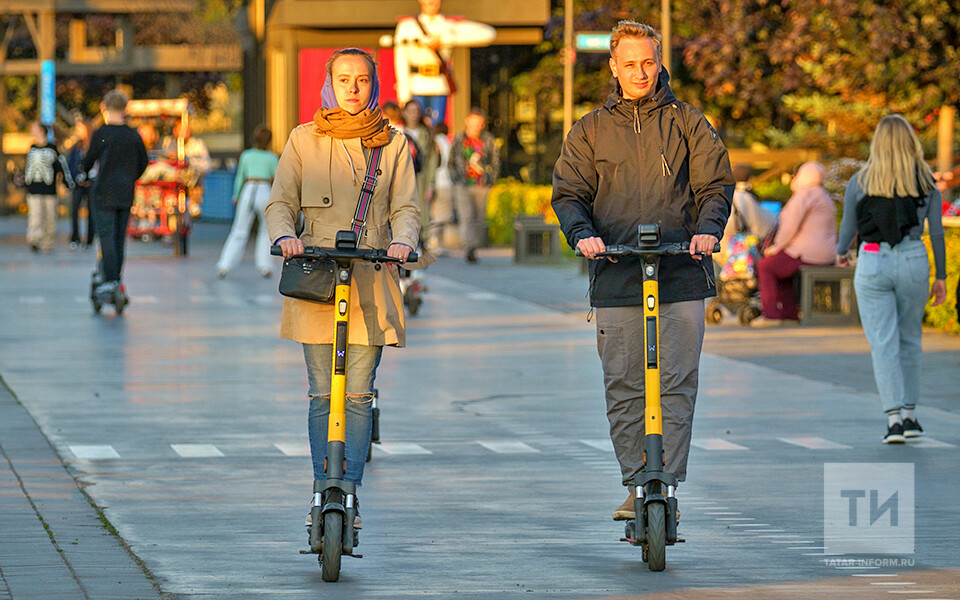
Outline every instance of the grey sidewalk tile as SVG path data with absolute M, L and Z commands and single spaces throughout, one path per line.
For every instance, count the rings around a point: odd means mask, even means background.
M 6 388 L 0 385 L 0 449 L 4 450 L 0 462 L 0 564 L 5 585 L 0 587 L 0 600 L 6 597 L 17 600 L 85 599 L 100 600 L 160 599 L 160 595 L 143 572 L 115 538 L 104 527 L 99 516 L 25 409 L 15 401 Z

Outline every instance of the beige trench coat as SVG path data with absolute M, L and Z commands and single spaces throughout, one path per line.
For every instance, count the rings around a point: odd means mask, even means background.
M 274 244 L 281 237 L 296 235 L 295 224 L 299 213 L 303 211 L 306 225 L 301 237 L 305 246 L 333 247 L 337 231 L 351 228 L 366 167 L 365 151 L 358 138 L 342 140 L 314 134 L 312 122 L 293 129 L 281 156 L 265 213 L 270 239 Z M 382 155 L 377 186 L 367 215 L 365 232 L 360 240 L 360 248 L 387 248 L 392 242 L 417 247 L 421 221 L 414 168 L 404 134 L 394 131 Z M 396 266 L 355 262 L 351 287 L 349 344 L 401 346 L 405 344 L 404 313 Z M 333 342 L 334 306 L 284 297 L 280 336 L 302 343 L 329 344 Z

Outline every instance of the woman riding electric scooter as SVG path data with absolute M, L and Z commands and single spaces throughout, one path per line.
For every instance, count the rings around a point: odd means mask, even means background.
M 311 122 L 294 128 L 282 153 L 265 214 L 271 240 L 281 248 L 284 258 L 304 253 L 304 246 L 335 248 L 339 231 L 353 229 L 358 213 L 358 195 L 372 183 L 367 166 L 376 148 L 382 149 L 369 208 L 360 218 L 356 249 L 387 249 L 387 256 L 404 262 L 418 244 L 420 218 L 414 169 L 404 135 L 389 127 L 378 106 L 379 85 L 373 56 L 354 47 L 336 51 L 326 65 L 327 76 L 321 92 L 322 105 Z M 403 346 L 405 342 L 404 316 L 396 263 L 360 261 L 353 265 L 348 308 L 353 317 L 346 348 L 345 481 L 360 486 L 371 434 L 371 404 L 376 369 L 384 345 Z M 309 382 L 309 431 L 315 481 L 324 482 L 331 383 L 333 372 L 333 343 L 337 326 L 334 304 L 325 304 L 285 297 L 280 335 L 303 344 Z M 301 235 L 296 234 L 296 222 L 302 212 L 305 226 Z M 337 579 L 324 567 L 324 580 Z

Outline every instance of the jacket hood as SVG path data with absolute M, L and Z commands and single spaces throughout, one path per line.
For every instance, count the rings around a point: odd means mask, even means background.
M 666 68 L 661 66 L 656 91 L 652 96 L 640 99 L 630 100 L 623 98 L 621 86 L 614 77 L 614 88 L 608 96 L 605 106 L 609 110 L 613 111 L 616 106 L 622 104 L 632 112 L 635 106 L 641 112 L 649 112 L 670 104 L 676 102 L 676 98 L 669 84 L 670 77 Z

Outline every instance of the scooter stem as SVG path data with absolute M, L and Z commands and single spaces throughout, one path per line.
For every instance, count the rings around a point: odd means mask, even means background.
M 645 366 L 645 455 L 646 472 L 663 471 L 661 388 L 659 358 L 658 322 L 659 318 L 659 304 L 658 281 L 659 257 L 655 255 L 646 255 L 642 257 L 643 278 L 643 299 Z
M 334 309 L 335 317 L 335 332 L 333 348 L 330 407 L 327 436 L 328 442 L 327 479 L 344 479 L 344 467 L 343 463 L 345 443 L 346 399 L 346 377 L 351 270 L 350 263 L 342 264 L 338 262 Z

